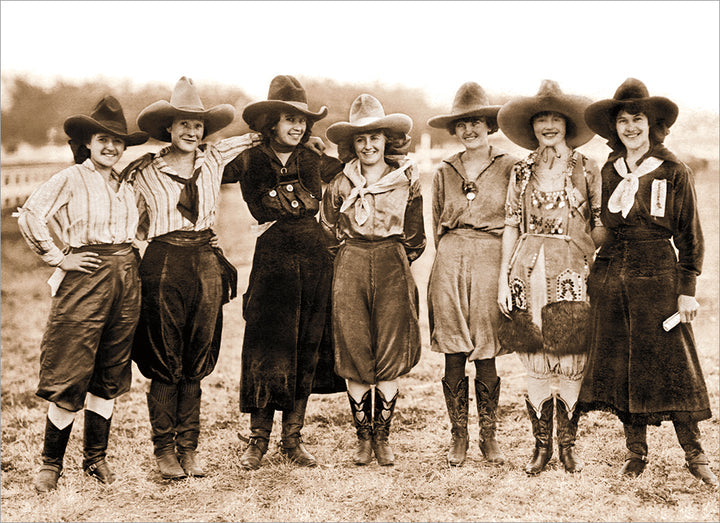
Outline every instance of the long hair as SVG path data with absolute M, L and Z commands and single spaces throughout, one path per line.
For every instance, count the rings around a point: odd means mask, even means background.
M 292 113 L 292 110 L 270 110 L 259 117 L 258 127 L 264 144 L 269 145 L 275 135 L 275 131 L 273 128 L 280 120 L 281 113 Z M 301 139 L 300 143 L 302 144 L 306 143 L 311 135 L 312 129 L 314 122 L 311 118 L 306 117 L 306 129 Z M 300 114 L 304 114 L 298 111 L 294 111 Z
M 404 133 L 387 129 L 378 129 L 386 136 L 386 142 L 383 156 L 406 155 L 409 149 L 411 137 Z M 353 144 L 353 140 L 356 135 L 353 135 L 346 140 L 341 141 L 337 144 L 338 152 L 338 159 L 344 163 L 348 163 L 353 159 L 357 157 Z
M 649 103 L 642 101 L 632 101 L 624 103 L 618 104 L 610 110 L 610 137 L 607 142 L 613 151 L 620 153 L 626 152 L 626 148 L 620 139 L 617 133 L 615 123 L 618 115 L 622 110 L 632 115 L 639 114 L 643 114 L 648 119 L 649 127 L 649 137 L 650 149 L 652 149 L 657 145 L 663 144 L 665 138 L 669 133 L 669 127 L 663 118 L 655 114 L 652 107 Z
M 75 164 L 81 164 L 91 156 L 90 151 L 86 145 L 88 141 L 86 137 L 77 137 L 69 140 L 68 143 L 71 149 L 73 156 Z

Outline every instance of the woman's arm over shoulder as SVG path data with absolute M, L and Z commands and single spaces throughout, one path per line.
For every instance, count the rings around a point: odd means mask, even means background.
M 211 154 L 222 168 L 243 151 L 261 143 L 259 135 L 255 133 L 247 133 L 243 135 L 226 138 L 219 141 L 210 147 L 208 153 Z

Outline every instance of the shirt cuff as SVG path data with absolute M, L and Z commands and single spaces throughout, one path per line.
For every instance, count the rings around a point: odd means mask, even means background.
M 687 271 L 682 268 L 678 268 L 677 275 L 677 295 L 695 296 L 696 290 L 696 283 L 697 277 L 694 273 Z
M 50 251 L 46 253 L 41 255 L 41 259 L 51 266 L 59 266 L 65 260 L 65 256 L 61 250 L 57 246 L 53 246 L 53 247 Z

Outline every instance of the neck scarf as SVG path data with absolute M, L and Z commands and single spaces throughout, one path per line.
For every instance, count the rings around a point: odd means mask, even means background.
M 358 225 L 363 225 L 369 217 L 371 209 L 366 194 L 378 194 L 390 191 L 397 188 L 408 186 L 411 183 L 405 171 L 412 165 L 412 162 L 407 162 L 399 168 L 383 176 L 376 182 L 370 186 L 366 186 L 367 182 L 365 178 L 361 173 L 360 168 L 359 161 L 355 159 L 347 165 L 344 174 L 354 186 L 340 208 L 341 213 L 346 211 L 353 203 L 355 207 L 355 219 Z
M 664 161 L 655 157 L 648 157 L 632 172 L 628 172 L 625 158 L 621 156 L 615 160 L 613 164 L 616 171 L 623 179 L 617 186 L 608 200 L 608 210 L 613 213 L 621 212 L 624 219 L 627 216 L 634 203 L 635 195 L 639 186 L 639 178 L 657 169 Z

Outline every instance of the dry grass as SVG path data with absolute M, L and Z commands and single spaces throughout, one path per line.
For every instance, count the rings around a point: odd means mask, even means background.
M 216 371 L 203 382 L 201 456 L 209 473 L 208 477 L 167 483 L 160 478 L 153 459 L 145 396 L 147 381 L 135 371 L 132 390 L 117 401 L 108 458 L 121 479 L 107 488 L 81 475 L 82 416 L 78 416 L 67 453 L 65 473 L 56 492 L 37 496 L 30 481 L 39 464 L 46 404 L 34 395 L 37 377 L 39 345 L 50 304 L 46 280 L 50 273 L 24 245 L 7 213 L 2 215 L 2 350 L 1 384 L 2 447 L 1 462 L 2 478 L 1 508 L 3 521 L 718 521 L 718 491 L 704 487 L 683 468 L 683 456 L 670 423 L 649 430 L 650 462 L 644 475 L 633 481 L 616 476 L 624 453 L 621 423 L 605 413 L 593 413 L 581 419 L 578 446 L 587 468 L 578 475 L 567 475 L 554 457 L 547 471 L 531 479 L 522 470 L 533 446 L 523 399 L 523 369 L 514 354 L 499 359 L 499 371 L 503 379 L 498 438 L 509 462 L 499 467 L 483 463 L 477 445 L 477 429 L 472 429 L 469 459 L 463 468 L 451 469 L 443 463 L 450 431 L 439 379 L 442 374 L 442 356 L 429 351 L 426 309 L 422 308 L 424 351 L 420 364 L 400 382 L 401 393 L 390 439 L 396 454 L 396 467 L 355 467 L 350 460 L 355 437 L 345 395 L 311 396 L 303 439 L 322 465 L 314 469 L 301 469 L 282 460 L 276 452 L 279 422 L 277 418 L 270 450 L 260 471 L 244 472 L 238 464 L 242 444 L 237 433 L 248 434 L 249 416 L 238 412 L 238 392 L 242 330 L 239 299 L 225 307 L 226 321 L 221 354 Z M 713 419 L 702 423 L 703 442 L 716 473 L 718 468 L 718 213 L 717 164 L 712 171 L 698 174 L 698 188 L 708 246 L 706 266 L 698 288 L 702 311 L 695 324 L 701 360 L 711 398 Z M 240 268 L 240 292 L 246 284 L 254 241 L 248 236 L 247 213 L 237 186 L 223 189 L 219 235 L 227 254 Z M 432 245 L 413 268 L 423 298 L 433 256 Z M 471 400 L 471 424 L 477 424 Z

